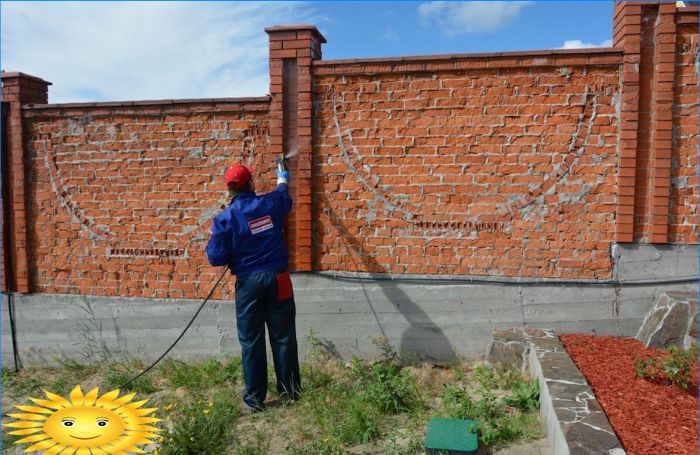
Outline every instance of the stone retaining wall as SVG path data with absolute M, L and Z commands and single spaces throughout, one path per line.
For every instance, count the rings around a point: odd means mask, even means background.
M 548 436 L 555 455 L 625 455 L 625 451 L 610 424 L 607 417 L 586 380 L 564 348 L 554 332 L 547 330 L 511 328 L 493 331 L 493 339 L 487 359 L 492 364 L 500 363 L 509 366 L 520 367 L 539 379 L 540 387 L 540 412 L 545 422 Z

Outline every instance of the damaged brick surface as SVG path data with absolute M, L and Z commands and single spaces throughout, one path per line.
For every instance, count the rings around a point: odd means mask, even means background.
M 327 41 L 313 25 L 269 27 L 270 96 L 260 97 L 49 104 L 48 81 L 19 73 L 2 73 L 9 169 L 6 199 L 11 204 L 2 268 L 13 280 L 2 289 L 23 292 L 170 298 L 193 298 L 204 294 L 217 273 L 207 266 L 204 250 L 210 220 L 228 200 L 220 179 L 225 167 L 240 161 L 255 166 L 258 192 L 274 187 L 274 157 L 294 151 L 289 162 L 294 205 L 286 226 L 291 270 L 478 277 L 604 280 L 613 278 L 612 246 L 621 242 L 687 245 L 698 244 L 697 7 L 679 7 L 672 3 L 617 2 L 614 9 L 612 48 L 420 56 L 322 61 L 322 45 Z M 214 298 L 231 297 L 230 287 Z

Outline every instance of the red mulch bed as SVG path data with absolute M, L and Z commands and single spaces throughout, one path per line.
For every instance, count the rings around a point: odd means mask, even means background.
M 698 455 L 698 372 L 697 363 L 693 370 L 692 379 L 687 390 L 669 383 L 654 382 L 636 377 L 635 366 L 635 354 L 643 357 L 658 354 L 658 350 L 648 349 L 634 339 L 628 338 L 570 334 L 560 336 L 561 341 L 591 386 L 623 445 L 628 455 Z

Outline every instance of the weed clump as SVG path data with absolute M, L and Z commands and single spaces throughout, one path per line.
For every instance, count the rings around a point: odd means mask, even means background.
M 539 406 L 539 384 L 537 380 L 525 381 L 509 372 L 505 376 L 478 366 L 473 375 L 479 385 L 473 398 L 461 385 L 449 384 L 445 385 L 441 398 L 444 409 L 450 418 L 474 420 L 477 425 L 480 442 L 485 445 L 500 445 L 512 442 L 522 438 L 534 438 L 541 437 L 542 433 L 537 413 Z M 499 399 L 496 394 L 496 390 L 499 385 L 508 387 L 511 393 Z
M 384 361 L 372 364 L 369 368 L 365 368 L 359 358 L 353 358 L 351 365 L 352 375 L 356 381 L 358 393 L 362 400 L 371 405 L 382 414 L 397 414 L 403 412 L 409 412 L 423 404 L 417 390 L 414 377 L 402 372 L 401 368 L 395 364 Z
M 160 369 L 164 377 L 175 387 L 184 387 L 192 391 L 195 391 L 234 382 L 242 376 L 242 363 L 240 358 L 232 358 L 223 363 L 216 359 L 211 358 L 202 363 L 186 363 L 182 361 L 173 359 L 167 359 Z
M 138 359 L 131 359 L 130 361 L 119 364 L 107 364 L 104 376 L 103 384 L 107 389 L 111 390 L 120 388 L 143 370 L 144 364 Z M 153 393 L 158 390 L 151 376 L 143 375 L 131 383 L 126 389 L 135 392 L 142 394 L 148 394 Z
M 228 445 L 234 442 L 231 424 L 240 414 L 237 402 L 233 395 L 227 391 L 220 391 L 214 393 L 210 400 L 199 398 L 184 406 L 180 407 L 173 420 L 173 429 L 163 436 L 159 453 L 165 455 L 210 454 L 214 455 L 224 454 Z
M 343 454 L 348 447 L 373 442 L 382 436 L 382 424 L 387 416 L 409 413 L 423 405 L 414 377 L 404 371 L 397 362 L 397 356 L 388 343 L 379 344 L 382 360 L 368 364 L 355 356 L 347 367 L 342 367 L 333 354 L 324 353 L 322 344 L 312 332 L 306 339 L 312 348 L 312 355 L 319 363 L 302 367 L 303 391 L 301 404 L 295 407 L 295 411 L 314 423 L 320 431 L 314 435 L 309 435 L 309 441 L 288 447 L 289 453 Z
M 507 405 L 518 409 L 524 412 L 531 412 L 539 410 L 539 397 L 540 393 L 539 388 L 539 383 L 536 379 L 529 381 L 520 381 L 513 385 L 511 394 L 504 398 L 503 402 Z
M 697 369 L 698 355 L 698 344 L 696 343 L 686 350 L 681 349 L 674 345 L 670 346 L 667 350 L 659 355 L 648 357 L 637 357 L 635 360 L 635 368 L 637 377 L 638 377 L 660 382 L 667 381 L 684 389 L 687 389 L 691 378 L 691 372 L 695 366 Z

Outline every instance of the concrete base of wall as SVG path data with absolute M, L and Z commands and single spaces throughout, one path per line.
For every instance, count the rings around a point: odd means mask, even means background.
M 509 285 L 380 281 L 369 278 L 358 281 L 339 280 L 315 274 L 296 274 L 293 278 L 297 307 L 297 329 L 302 357 L 308 352 L 306 336 L 312 329 L 325 346 L 345 359 L 355 355 L 370 358 L 379 354 L 372 338 L 386 336 L 392 346 L 406 358 L 448 363 L 456 354 L 470 360 L 484 355 L 495 327 L 544 327 L 560 332 L 592 332 L 600 334 L 634 336 L 646 314 L 663 291 L 698 291 L 697 283 L 623 286 L 566 286 L 549 281 L 535 285 L 513 282 Z M 177 337 L 202 301 L 35 294 L 14 296 L 18 346 L 24 364 L 49 362 L 56 356 L 97 359 L 108 351 L 150 359 L 158 357 Z M 697 276 L 697 246 L 668 248 L 645 245 L 618 246 L 612 250 L 616 260 L 615 277 L 621 280 Z M 191 328 L 170 355 L 187 359 L 206 355 L 241 354 L 236 334 L 235 309 L 231 301 L 213 301 L 208 303 Z M 8 299 L 4 296 L 2 313 L 2 365 L 12 364 L 12 346 L 8 310 Z

